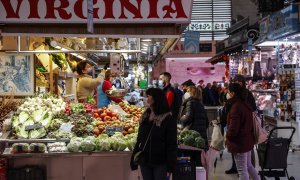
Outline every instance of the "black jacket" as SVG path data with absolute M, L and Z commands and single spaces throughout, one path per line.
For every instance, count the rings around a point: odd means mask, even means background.
M 257 110 L 256 102 L 253 95 L 251 91 L 250 92 L 247 88 L 243 88 L 242 97 L 246 98 L 245 99 L 246 104 L 247 104 L 251 107 L 252 111 L 253 112 Z
M 177 121 L 181 105 L 180 103 L 179 105 L 180 101 L 181 100 L 177 100 L 181 97 L 178 97 L 178 95 L 175 91 L 173 87 L 172 87 L 170 83 L 168 86 L 167 84 L 166 88 L 165 86 L 163 90 L 165 94 L 170 91 L 173 92 L 174 96 L 172 103 L 170 109 L 171 107 L 172 114 L 174 119 Z
M 138 168 L 133 162 L 134 154 L 143 149 L 145 143 L 152 126 L 153 126 L 152 132 L 150 136 L 149 140 L 145 148 L 145 150 L 142 156 L 142 162 L 139 163 L 150 165 L 160 165 L 164 164 L 167 165 L 167 172 L 174 172 L 175 167 L 177 160 L 177 122 L 172 119 L 171 115 L 168 115 L 162 122 L 160 126 L 153 125 L 153 122 L 149 121 L 150 110 L 149 109 L 142 115 L 142 120 L 140 124 L 138 133 L 137 142 L 133 151 L 130 164 L 132 170 L 136 170 Z
M 200 133 L 201 136 L 206 140 L 207 140 L 207 130 L 209 123 L 207 115 L 203 105 L 200 101 L 191 97 L 184 101 L 181 114 L 180 122 L 183 124 L 184 128 L 190 126 L 189 128 L 190 130 L 194 130 Z

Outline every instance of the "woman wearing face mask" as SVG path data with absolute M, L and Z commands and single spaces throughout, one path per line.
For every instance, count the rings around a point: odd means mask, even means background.
M 109 105 L 111 101 L 113 101 L 117 103 L 122 102 L 122 99 L 113 97 L 108 97 L 106 93 L 107 91 L 111 90 L 112 86 L 112 82 L 115 77 L 116 77 L 114 73 L 113 75 L 110 70 L 107 70 L 105 73 L 105 78 L 104 82 L 100 85 L 98 87 L 98 107 L 101 108 Z
M 226 144 L 229 152 L 233 153 L 236 165 L 240 180 L 248 180 L 250 175 L 253 180 L 259 180 L 258 174 L 256 170 L 253 166 L 251 162 L 251 151 L 254 146 L 254 134 L 252 110 L 251 106 L 247 104 L 243 95 L 243 89 L 240 85 L 236 83 L 229 84 L 229 93 L 231 98 L 228 100 L 231 104 L 231 107 L 227 117 L 227 125 L 228 129 L 226 135 Z
M 89 97 L 93 97 L 95 94 L 96 88 L 103 82 L 104 78 L 104 77 L 103 73 L 99 74 L 99 76 L 98 77 L 94 79 L 90 76 L 88 74 L 91 68 L 91 67 L 87 61 L 82 61 L 77 64 L 78 81 L 77 84 L 77 98 L 79 102 L 86 102 L 88 98 Z
M 161 89 L 155 88 L 149 88 L 146 92 L 147 97 L 147 101 L 148 107 L 144 113 L 141 118 L 137 140 L 137 142 L 133 151 L 130 164 L 132 170 L 137 170 L 138 166 L 140 166 L 141 172 L 144 180 L 164 180 L 169 178 L 174 171 L 176 163 L 177 155 L 177 123 L 173 120 L 168 103 L 166 97 L 164 93 Z M 144 151 L 143 152 L 140 159 L 137 163 L 133 161 L 135 154 L 140 151 Z
M 183 126 L 183 129 L 190 130 L 194 130 L 200 133 L 201 137 L 205 139 L 206 145 L 208 144 L 207 141 L 207 129 L 209 124 L 207 115 L 203 105 L 200 100 L 201 93 L 199 89 L 197 87 L 193 86 L 189 86 L 187 89 L 187 93 L 184 95 L 185 97 L 182 107 L 180 122 Z

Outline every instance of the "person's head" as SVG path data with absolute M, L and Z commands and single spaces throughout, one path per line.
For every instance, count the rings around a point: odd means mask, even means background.
M 233 97 L 243 100 L 242 93 L 243 89 L 241 85 L 238 83 L 230 83 L 228 89 L 228 94 L 229 94 L 231 98 L 235 98 Z
M 153 110 L 155 115 L 160 115 L 165 113 L 170 112 L 170 110 L 165 94 L 162 89 L 156 88 L 150 88 L 146 91 L 147 101 L 147 102 L 152 110 Z
M 200 100 L 201 98 L 201 91 L 199 90 L 200 89 L 194 86 L 189 86 L 187 89 L 187 91 L 190 95 L 190 97 Z
M 212 86 L 211 83 L 207 83 L 206 87 L 209 89 L 211 89 Z
M 195 85 L 191 79 L 190 79 L 186 81 L 181 84 L 183 91 L 186 92 L 188 87 L 191 86 L 195 86 Z
M 105 73 L 105 80 L 112 81 L 116 78 L 116 74 L 111 72 L 111 70 L 107 70 Z
M 233 80 L 234 83 L 236 83 L 240 84 L 243 88 L 246 87 L 246 78 L 242 75 L 239 74 L 235 76 Z
M 162 81 L 164 87 L 169 84 L 170 84 L 171 79 L 172 77 L 170 73 L 168 72 L 163 72 L 165 73 L 161 73 L 159 79 L 161 81 Z
M 77 72 L 79 75 L 83 75 L 88 74 L 89 68 L 91 67 L 87 61 L 85 59 L 84 61 L 80 61 L 77 65 L 77 69 L 76 67 Z
M 201 86 L 204 82 L 204 80 L 199 80 L 198 84 L 199 83 Z
M 174 83 L 173 86 L 174 89 L 178 89 L 179 88 L 179 84 L 178 83 Z
M 213 86 L 217 86 L 217 82 L 215 81 L 213 81 Z

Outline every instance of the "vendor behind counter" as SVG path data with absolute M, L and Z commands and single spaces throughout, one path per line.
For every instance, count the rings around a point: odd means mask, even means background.
M 111 101 L 113 101 L 117 103 L 122 102 L 122 99 L 114 97 L 108 97 L 106 93 L 107 91 L 111 90 L 113 85 L 112 86 L 112 81 L 116 78 L 116 74 L 110 72 L 112 71 L 108 70 L 105 73 L 105 78 L 104 82 L 100 85 L 99 85 L 97 89 L 98 93 L 97 97 L 98 99 L 98 107 L 101 108 L 109 105 Z
M 93 78 L 87 74 L 91 71 L 92 66 L 86 61 L 82 61 L 77 64 L 78 81 L 77 84 L 77 98 L 79 102 L 86 102 L 89 97 L 94 97 L 97 87 L 104 81 L 104 77 L 103 72 L 100 73 L 97 78 Z

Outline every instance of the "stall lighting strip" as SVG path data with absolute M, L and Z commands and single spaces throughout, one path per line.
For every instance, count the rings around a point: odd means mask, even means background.
M 40 54 L 45 53 L 141 53 L 141 50 L 50 50 L 34 51 L 35 50 L 29 51 L 23 51 L 19 50 L 21 51 L 3 51 L 6 53 L 36 53 Z

